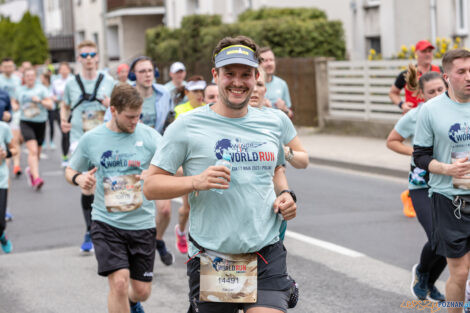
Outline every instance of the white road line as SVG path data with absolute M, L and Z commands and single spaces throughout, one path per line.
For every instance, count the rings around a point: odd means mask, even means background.
M 352 257 L 356 258 L 360 257 L 364 257 L 365 255 L 361 253 L 341 246 L 325 241 L 313 238 L 299 233 L 293 232 L 288 230 L 286 232 L 286 236 L 303 242 L 309 244 L 323 248 L 333 252 Z

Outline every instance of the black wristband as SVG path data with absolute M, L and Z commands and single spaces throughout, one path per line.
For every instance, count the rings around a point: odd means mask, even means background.
M 400 101 L 398 104 L 398 106 L 401 110 L 402 108 L 402 104 L 403 106 L 404 101 Z
M 283 194 L 284 193 L 289 193 L 293 199 L 295 203 L 297 202 L 297 198 L 295 194 L 292 190 L 289 190 L 285 189 L 287 190 L 282 190 L 279 194 L 279 196 Z
M 76 179 L 78 176 L 82 174 L 83 173 L 76 173 L 73 177 L 72 179 L 72 183 L 77 186 L 79 185 L 76 181 Z
M 6 153 L 6 158 L 11 158 L 12 156 L 12 155 L 11 151 L 7 148 Z

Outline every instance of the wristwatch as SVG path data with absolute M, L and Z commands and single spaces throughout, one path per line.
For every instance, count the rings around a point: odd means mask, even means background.
M 286 189 L 287 190 L 282 190 L 279 194 L 279 196 L 284 193 L 289 193 L 293 199 L 295 203 L 297 202 L 297 198 L 294 192 L 294 191 Z
M 293 148 L 289 147 L 288 146 L 289 152 L 285 157 L 285 160 L 289 162 L 290 161 L 294 158 L 294 154 L 292 149 Z

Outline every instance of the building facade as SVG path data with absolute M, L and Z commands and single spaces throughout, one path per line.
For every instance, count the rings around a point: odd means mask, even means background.
M 75 60 L 74 49 L 74 27 L 73 4 L 73 0 L 43 0 L 44 18 L 43 28 L 48 40 L 51 57 L 51 61 L 54 63 L 65 61 L 71 62 Z

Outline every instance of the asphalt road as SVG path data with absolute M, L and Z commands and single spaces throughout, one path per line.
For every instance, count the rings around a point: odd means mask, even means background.
M 416 219 L 410 219 L 402 216 L 399 195 L 406 187 L 406 179 L 400 179 L 316 166 L 311 166 L 305 170 L 288 169 L 288 177 L 291 188 L 296 191 L 299 201 L 298 217 L 289 223 L 289 232 L 285 244 L 289 252 L 288 263 L 289 272 L 300 284 L 301 298 L 297 308 L 291 312 L 318 312 L 322 313 L 353 312 L 416 312 L 410 309 L 400 308 L 404 301 L 411 299 L 409 290 L 411 266 L 418 261 L 420 248 L 425 243 L 425 236 Z M 41 171 L 46 184 L 40 192 L 31 191 L 24 176 L 19 179 L 13 179 L 9 205 L 15 221 L 8 223 L 7 231 L 14 244 L 14 253 L 0 256 L 0 312 L 106 312 L 107 281 L 96 275 L 96 262 L 94 258 L 80 256 L 79 249 L 85 229 L 80 206 L 80 196 L 78 188 L 67 184 L 60 167 L 59 152 L 46 150 L 47 159 L 41 162 Z M 157 260 L 155 268 L 156 278 L 153 283 L 153 295 L 144 305 L 146 312 L 186 312 L 188 292 L 183 255 L 177 255 L 176 264 L 167 268 Z M 173 202 L 173 218 L 166 235 L 167 244 L 174 248 L 174 235 L 172 231 L 176 220 L 178 203 Z M 438 286 L 443 291 L 443 283 L 439 282 Z M 296 234 L 308 236 L 299 238 Z M 351 249 L 343 251 L 341 247 Z

